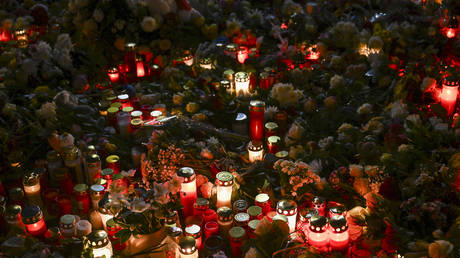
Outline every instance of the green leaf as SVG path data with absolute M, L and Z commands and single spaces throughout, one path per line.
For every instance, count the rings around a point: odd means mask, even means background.
M 127 241 L 131 236 L 132 234 L 130 230 L 128 229 L 123 229 L 119 231 L 115 234 L 115 237 L 119 238 L 121 243 L 123 243 Z

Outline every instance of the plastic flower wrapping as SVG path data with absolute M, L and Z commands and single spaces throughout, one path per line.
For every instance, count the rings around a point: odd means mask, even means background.
M 4 256 L 113 257 L 135 256 L 172 257 L 460 257 L 460 107 L 459 103 L 460 40 L 460 6 L 458 1 L 381 0 L 377 1 L 285 0 L 278 1 L 184 0 L 115 0 L 27 1 L 7 0 L 2 2 L 0 12 L 0 251 Z

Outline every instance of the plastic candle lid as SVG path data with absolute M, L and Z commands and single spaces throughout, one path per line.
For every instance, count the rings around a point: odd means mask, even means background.
M 247 212 L 250 216 L 254 217 L 252 216 L 257 216 L 261 214 L 262 212 L 262 208 L 258 206 L 252 206 L 248 208 Z
M 129 113 L 133 112 L 134 108 L 132 107 L 126 107 L 122 108 L 122 111 L 125 112 Z
M 249 228 L 253 230 L 255 230 L 257 227 L 260 221 L 261 220 L 251 220 L 248 224 Z
M 72 225 L 74 224 L 76 220 L 74 215 L 67 214 L 62 216 L 61 215 L 60 222 L 61 224 L 66 225 Z
M 260 193 L 262 194 L 258 194 L 255 198 L 255 201 L 261 203 L 263 203 L 269 201 L 269 195 L 265 193 Z
M 106 246 L 109 242 L 108 238 L 108 234 L 103 230 L 95 230 L 87 238 L 92 248 L 100 248 Z
M 106 168 L 101 171 L 101 176 L 104 176 L 113 175 L 114 172 L 113 169 L 109 168 Z
M 188 225 L 185 229 L 185 231 L 187 234 L 194 235 L 200 233 L 201 229 L 200 226 L 196 225 L 197 224 L 193 224 L 189 226 Z
M 273 217 L 273 221 L 282 221 L 287 223 L 288 222 L 288 218 L 286 216 L 279 214 L 278 214 Z
M 297 208 L 295 201 L 291 200 L 280 200 L 277 204 L 277 208 L 278 210 L 287 211 L 292 210 Z
M 194 168 L 187 167 L 183 167 L 179 169 L 177 173 L 178 176 L 186 178 L 191 177 L 196 174 L 195 173 L 193 169 Z
M 219 220 L 222 221 L 228 221 L 232 220 L 233 216 L 233 210 L 230 208 L 225 206 L 223 207 L 218 208 L 217 212 Z
M 27 206 L 23 209 L 21 213 L 22 219 L 24 224 L 33 224 L 39 221 L 43 218 L 43 214 L 39 206 L 34 205 L 32 206 Z
M 229 235 L 234 239 L 240 239 L 244 237 L 245 236 L 245 232 L 244 228 L 240 227 L 232 227 L 229 231 Z
M 90 187 L 91 189 L 91 191 L 96 192 L 101 192 L 105 190 L 104 186 L 100 184 L 95 184 Z
M 249 221 L 250 217 L 251 216 L 247 213 L 238 213 L 234 216 L 234 220 L 237 222 L 245 222 Z
M 118 102 L 115 102 L 111 104 L 110 107 L 118 108 L 117 109 L 117 111 L 118 109 L 119 111 L 122 106 L 122 104 Z
M 233 176 L 230 172 L 222 171 L 224 172 L 219 172 L 216 176 L 216 184 L 220 186 L 229 186 L 233 184 Z
M 185 236 L 187 237 L 183 237 L 179 242 L 179 245 L 181 249 L 193 249 L 195 246 L 196 242 L 195 238 L 194 238 L 190 236 Z
M 74 191 L 78 193 L 83 193 L 81 192 L 87 191 L 88 187 L 86 184 L 78 184 L 74 186 Z
M 107 163 L 115 163 L 119 161 L 120 160 L 119 156 L 115 155 L 111 155 L 107 157 L 106 160 Z

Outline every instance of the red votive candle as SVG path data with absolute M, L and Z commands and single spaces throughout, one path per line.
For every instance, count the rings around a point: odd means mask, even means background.
M 272 222 L 274 217 L 277 215 L 276 211 L 269 211 L 266 215 L 267 219 L 271 222 Z
M 281 150 L 281 146 L 280 148 L 281 142 L 281 138 L 278 136 L 270 136 L 269 138 L 268 136 L 267 143 L 268 149 L 268 153 L 275 154 Z
M 113 67 L 108 70 L 108 74 L 109 78 L 112 83 L 117 83 L 119 80 L 120 74 L 117 68 L 115 67 Z
M 251 139 L 253 141 L 263 141 L 264 135 L 263 137 L 264 131 L 264 117 L 265 103 L 262 101 L 256 100 L 254 100 L 250 102 L 249 110 L 250 114 L 250 122 L 249 127 Z
M 196 242 L 196 246 L 198 250 L 201 250 L 202 246 L 202 241 L 201 228 L 199 225 L 193 224 L 191 225 L 186 227 L 185 230 L 185 236 L 191 236 L 195 238 Z
M 26 231 L 31 235 L 36 237 L 40 237 L 44 235 L 46 233 L 47 229 L 43 216 L 43 212 L 41 210 L 39 206 L 27 206 L 22 210 L 21 214 L 22 220 L 26 227 Z
M 244 228 L 240 227 L 234 227 L 229 230 L 230 243 L 232 251 L 232 257 L 236 258 L 242 256 L 241 246 L 242 246 L 244 241 L 246 238 L 246 231 Z
M 150 121 L 151 119 L 151 115 L 149 114 L 153 111 L 153 107 L 149 105 L 142 105 L 141 108 L 142 113 L 142 117 L 143 121 Z
M 115 155 L 111 155 L 106 158 L 106 166 L 107 168 L 111 168 L 113 170 L 113 174 L 117 174 L 120 173 L 120 160 L 119 156 Z
M 128 72 L 135 71 L 136 67 L 136 44 L 131 42 L 125 44 L 125 51 L 124 60 L 125 66 L 126 64 L 125 71 Z
M 117 252 L 124 250 L 126 247 L 126 242 L 122 244 L 121 242 L 120 244 L 120 239 L 116 237 L 115 236 L 116 233 L 121 230 L 121 228 L 118 224 L 117 225 L 113 219 L 109 219 L 106 223 L 108 236 L 113 245 L 113 247 Z
M 209 200 L 208 200 L 204 198 L 198 197 L 193 207 L 193 215 L 196 216 L 202 216 L 209 207 Z
M 255 200 L 255 205 L 256 205 L 262 208 L 262 211 L 263 215 L 267 215 L 271 210 L 271 204 L 269 195 L 265 193 L 261 193 L 261 194 L 256 195 Z
M 56 201 L 59 211 L 60 216 L 67 214 L 72 214 L 72 206 L 71 197 L 68 195 L 59 195 L 58 197 L 57 195 Z
M 60 185 L 60 189 L 62 189 L 62 192 L 69 195 L 73 195 L 73 191 L 74 187 L 72 180 L 68 174 L 68 169 L 66 168 L 61 168 L 57 170 L 56 175 L 57 180 L 59 185 Z
M 219 232 L 219 224 L 215 221 L 208 221 L 210 222 L 206 222 L 204 228 L 205 238 L 207 238 L 211 236 L 212 235 L 217 235 Z
M 57 189 L 54 189 L 50 188 L 46 190 L 45 189 L 43 197 L 44 195 L 44 197 L 48 213 L 56 215 L 57 213 L 56 199 L 59 193 Z
M 217 221 L 217 217 L 218 217 L 216 212 L 212 209 L 207 209 L 202 215 L 204 222 L 205 223 L 211 221 Z
M 91 202 L 88 190 L 88 186 L 85 184 L 77 184 L 74 188 L 75 196 L 77 203 L 77 208 L 79 213 L 85 215 L 89 212 L 90 208 Z

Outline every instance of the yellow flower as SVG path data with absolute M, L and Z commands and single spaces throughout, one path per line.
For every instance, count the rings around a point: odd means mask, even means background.
M 186 111 L 190 113 L 196 113 L 199 109 L 199 105 L 197 103 L 193 102 L 189 102 L 186 107 Z

